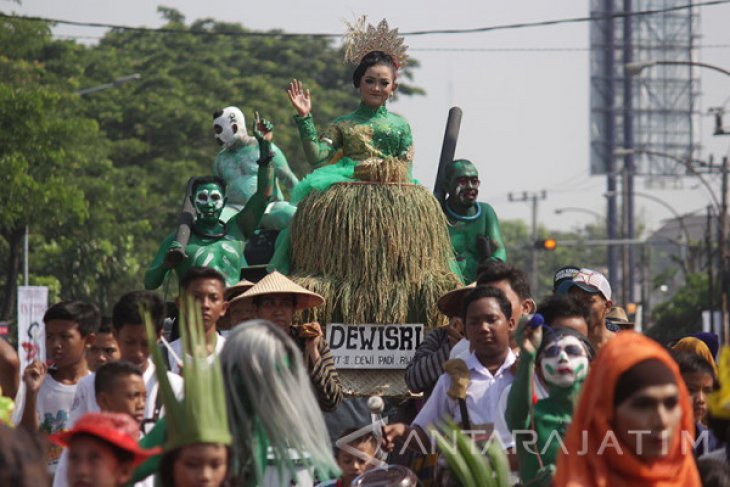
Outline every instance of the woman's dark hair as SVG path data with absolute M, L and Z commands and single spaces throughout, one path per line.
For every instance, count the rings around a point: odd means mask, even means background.
M 48 475 L 44 451 L 45 447 L 45 441 L 40 434 L 21 428 L 14 429 L 4 424 L 0 424 L 0 485 L 19 487 L 26 487 L 50 485 L 50 480 Z
M 695 373 L 702 373 L 707 374 L 713 378 L 713 385 L 717 383 L 717 378 L 714 369 L 711 364 L 702 357 L 696 354 L 688 352 L 675 352 L 673 355 L 680 369 L 680 373 L 683 375 Z
M 173 466 L 178 457 L 180 452 L 180 447 L 171 451 L 164 453 L 160 461 L 158 472 L 162 487 L 175 487 L 173 472 Z
M 372 51 L 363 57 L 363 58 L 353 73 L 353 83 L 355 88 L 359 88 L 361 80 L 368 68 L 378 65 L 384 65 L 390 67 L 393 73 L 394 82 L 397 74 L 397 68 L 391 56 L 382 51 Z

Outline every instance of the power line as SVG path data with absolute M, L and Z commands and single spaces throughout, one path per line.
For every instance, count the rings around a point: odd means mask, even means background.
M 544 52 L 588 52 L 592 50 L 599 50 L 598 48 L 582 47 L 517 47 L 471 48 L 465 47 L 459 48 L 437 47 L 409 47 L 409 51 L 424 52 L 472 52 L 476 53 L 485 52 L 521 52 L 530 53 L 535 52 L 539 53 Z M 104 39 L 104 35 L 54 34 L 55 38 L 64 40 L 99 40 Z M 693 48 L 698 50 L 707 49 L 713 49 L 730 48 L 730 44 L 708 44 L 704 45 L 694 45 Z M 728 105 L 725 102 L 723 106 Z
M 409 47 L 409 51 L 436 52 L 473 52 L 477 53 L 482 52 L 524 52 L 528 53 L 535 52 L 588 52 L 594 50 L 602 50 L 604 49 L 585 47 L 505 47 L 483 48 L 459 48 L 437 47 L 432 48 L 426 47 L 419 48 L 417 47 Z M 694 45 L 692 49 L 709 49 L 730 48 L 730 44 L 711 44 L 707 45 Z
M 700 2 L 677 6 L 639 11 L 619 12 L 608 15 L 602 15 L 557 19 L 532 22 L 527 22 L 463 29 L 443 29 L 402 32 L 401 35 L 408 36 L 467 34 L 489 32 L 500 30 L 509 30 L 533 27 L 540 27 L 574 23 L 578 23 L 657 14 L 687 9 L 714 6 L 730 3 L 730 0 L 711 0 Z M 159 28 L 135 27 L 116 24 L 93 22 L 84 22 L 0 13 L 0 18 L 10 18 L 54 23 L 82 27 L 105 28 L 137 32 L 213 36 L 248 37 L 273 37 L 290 38 L 297 37 L 338 38 L 342 34 L 320 33 L 289 33 L 277 31 L 211 31 L 182 29 L 165 27 Z

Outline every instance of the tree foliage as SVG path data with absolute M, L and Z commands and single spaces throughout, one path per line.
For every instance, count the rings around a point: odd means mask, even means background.
M 665 342 L 701 331 L 702 327 L 702 311 L 710 309 L 710 295 L 708 291 L 708 276 L 704 273 L 689 274 L 685 285 L 669 300 L 659 304 L 653 309 L 654 324 L 646 333 L 661 342 Z M 719 303 L 719 289 L 716 285 L 717 292 L 714 300 L 715 304 Z
M 143 271 L 152 259 L 161 239 L 176 226 L 186 181 L 190 176 L 210 174 L 217 149 L 212 134 L 212 112 L 230 105 L 240 106 L 250 122 L 255 111 L 275 122 L 275 141 L 284 151 L 300 177 L 310 170 L 303 156 L 286 91 L 290 79 L 299 78 L 312 90 L 314 119 L 321 125 L 356 108 L 358 101 L 351 79 L 351 67 L 343 64 L 341 53 L 328 38 L 302 37 L 230 35 L 251 33 L 242 25 L 203 19 L 188 23 L 175 9 L 159 8 L 168 28 L 177 32 L 111 30 L 93 47 L 71 41 L 53 40 L 48 24 L 9 18 L 0 20 L 0 179 L 5 185 L 0 197 L 0 268 L 7 270 L 0 282 L 5 292 L 0 296 L 1 318 L 12 318 L 21 259 L 22 237 L 26 223 L 30 226 L 31 283 L 51 283 L 59 298 L 91 300 L 107 312 L 122 293 L 142 286 Z M 141 79 L 81 97 L 75 91 L 108 83 L 137 72 Z M 401 83 L 401 94 L 419 94 L 420 89 Z M 410 80 L 413 72 L 406 70 L 401 79 Z

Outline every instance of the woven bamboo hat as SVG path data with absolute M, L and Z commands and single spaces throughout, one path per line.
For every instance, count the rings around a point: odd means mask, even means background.
M 476 287 L 476 281 L 467 286 L 456 289 L 445 294 L 439 298 L 437 305 L 440 312 L 449 317 L 461 317 L 464 298 Z
M 245 279 L 243 279 L 236 284 L 225 289 L 224 293 L 224 297 L 226 301 L 231 301 L 231 299 L 249 290 L 255 283 L 252 282 Z
M 301 310 L 315 307 L 324 303 L 324 298 L 320 295 L 310 291 L 292 281 L 282 274 L 276 271 L 273 271 L 262 279 L 238 298 L 243 299 L 248 299 L 271 294 L 294 294 L 296 297 L 296 309 Z

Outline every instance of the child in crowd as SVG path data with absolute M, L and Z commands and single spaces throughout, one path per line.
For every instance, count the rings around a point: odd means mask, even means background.
M 121 413 L 102 412 L 87 414 L 80 419 L 72 430 L 54 435 L 50 438 L 57 444 L 68 449 L 68 472 L 67 479 L 68 485 L 77 486 L 112 487 L 121 487 L 127 484 L 136 466 L 157 451 L 141 449 L 137 444 L 136 439 L 139 434 L 139 424 L 127 414 Z
M 321 483 L 319 487 L 346 487 L 351 486 L 354 479 L 368 470 L 372 469 L 376 465 L 373 461 L 377 448 L 377 440 L 371 431 L 361 435 L 343 444 L 340 443 L 349 436 L 359 430 L 356 428 L 352 428 L 343 432 L 337 443 L 341 446 L 335 446 L 335 460 L 342 473 L 340 478 L 332 481 Z
M 68 427 L 69 415 L 77 385 L 81 379 L 89 374 L 85 353 L 86 347 L 93 343 L 101 319 L 99 311 L 94 305 L 78 301 L 68 301 L 56 304 L 48 309 L 43 317 L 46 333 L 46 351 L 50 366 L 36 360 L 26 367 L 23 373 L 23 379 L 26 391 L 21 423 L 25 427 L 33 431 L 39 431 L 50 434 L 65 431 Z M 61 453 L 60 447 L 50 447 L 48 459 L 49 472 L 54 473 Z
M 696 431 L 696 444 L 694 450 L 697 457 L 715 450 L 723 446 L 707 427 L 708 403 L 708 396 L 716 389 L 717 381 L 714 367 L 701 356 L 693 353 L 685 352 L 675 352 L 675 359 L 680 368 L 680 372 L 689 392 L 692 402 Z
M 94 372 L 102 365 L 109 362 L 115 361 L 120 359 L 120 353 L 118 345 L 114 336 L 111 324 L 111 319 L 104 317 L 100 326 L 95 335 L 94 342 L 87 348 L 86 355 L 88 366 L 90 371 Z
M 228 303 L 225 299 L 224 294 L 226 283 L 225 278 L 216 269 L 201 267 L 193 267 L 186 272 L 180 282 L 181 295 L 186 294 L 193 298 L 201 307 L 206 344 L 208 362 L 212 363 L 215 357 L 220 354 L 226 338 L 219 334 L 217 329 L 218 321 L 225 316 L 228 308 Z M 169 344 L 174 354 L 168 350 L 167 359 L 171 372 L 181 374 L 179 360 L 183 360 L 183 344 L 182 339 L 178 339 Z
M 120 413 L 131 417 L 137 426 L 137 433 L 144 419 L 146 392 L 142 374 L 138 367 L 129 362 L 123 361 L 119 361 L 106 364 L 100 367 L 95 374 L 94 384 L 96 400 L 102 412 Z M 53 483 L 53 487 L 65 487 L 74 484 L 71 480 L 68 464 L 69 460 L 68 453 L 64 452 L 60 460 Z M 134 439 L 138 439 L 139 434 L 135 434 Z

